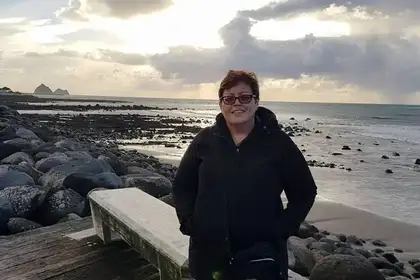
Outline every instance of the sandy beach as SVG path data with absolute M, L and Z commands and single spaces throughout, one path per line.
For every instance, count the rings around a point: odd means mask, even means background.
M 373 239 L 379 239 L 385 242 L 389 247 L 402 249 L 404 253 L 395 253 L 398 258 L 402 260 L 406 260 L 420 257 L 420 226 L 410 224 L 380 216 L 376 214 L 361 210 L 337 203 L 325 201 L 316 201 L 307 218 L 308 222 L 316 226 L 320 229 L 326 230 L 332 233 L 337 234 L 342 233 L 348 235 L 355 235 L 366 240 Z

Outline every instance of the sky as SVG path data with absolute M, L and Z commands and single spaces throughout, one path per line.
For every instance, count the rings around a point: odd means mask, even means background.
M 328 102 L 420 104 L 420 0 L 243 0 L 0 0 L 0 86 L 7 86 L 17 91 L 32 92 L 42 82 L 54 90 L 60 87 L 75 95 L 130 96 L 215 99 L 221 79 L 229 69 L 241 69 L 255 72 L 259 79 L 262 100 Z

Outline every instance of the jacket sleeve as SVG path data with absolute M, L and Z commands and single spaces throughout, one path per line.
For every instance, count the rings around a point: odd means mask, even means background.
M 202 137 L 202 131 L 197 134 L 197 135 L 191 142 L 181 160 L 176 173 L 172 190 L 174 204 L 180 224 L 180 231 L 185 235 L 190 235 L 192 230 L 192 219 L 194 211 L 194 207 L 198 188 L 198 178 L 199 166 L 201 161 L 198 154 L 198 148 L 200 140 Z
M 280 172 L 282 179 L 283 186 L 287 199 L 287 206 L 283 214 L 283 222 L 281 226 L 281 235 L 287 238 L 297 232 L 301 224 L 305 219 L 313 205 L 317 194 L 317 187 L 305 158 L 297 146 L 287 134 L 284 134 L 280 143 L 281 147 L 281 168 Z

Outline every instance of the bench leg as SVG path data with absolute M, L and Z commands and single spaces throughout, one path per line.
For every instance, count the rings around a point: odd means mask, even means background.
M 101 238 L 105 245 L 113 241 L 121 240 L 120 236 L 111 230 L 109 226 L 102 220 L 102 217 L 97 208 L 96 208 L 91 203 L 91 208 L 93 225 L 97 235 Z

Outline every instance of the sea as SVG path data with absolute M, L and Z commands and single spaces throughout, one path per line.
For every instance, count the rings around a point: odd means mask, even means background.
M 331 201 L 375 213 L 379 215 L 413 224 L 420 225 L 420 165 L 415 164 L 416 159 L 420 159 L 420 105 L 349 104 L 299 103 L 262 101 L 260 105 L 272 110 L 282 125 L 292 125 L 296 123 L 313 131 L 318 130 L 322 133 L 312 133 L 308 136 L 297 136 L 292 138 L 302 151 L 306 159 L 342 165 L 346 168 L 351 168 L 351 171 L 337 168 L 310 167 L 318 187 L 318 199 Z M 113 100 L 127 101 L 140 105 L 170 108 L 176 108 L 176 110 L 160 111 L 119 111 L 105 112 L 111 114 L 133 114 L 162 115 L 180 117 L 196 117 L 212 121 L 219 112 L 217 100 L 170 99 L 84 96 L 72 96 L 76 105 L 80 100 L 89 98 L 111 100 L 106 105 L 118 106 Z M 185 152 L 186 146 L 181 149 L 156 146 L 128 145 L 126 149 L 136 149 L 144 153 L 149 154 L 168 162 L 178 162 Z M 348 145 L 352 150 L 342 150 L 343 145 Z M 35 113 L 52 113 L 44 109 Z M 394 173 L 386 174 L 385 169 L 391 169 Z M 104 113 L 99 110 L 88 113 Z M 343 155 L 334 156 L 336 152 Z M 81 112 L 66 112 L 79 114 Z M 386 155 L 388 159 L 381 158 Z M 67 100 L 64 104 L 70 104 Z M 330 135 L 331 139 L 325 137 Z M 35 112 L 21 111 L 31 113 Z

